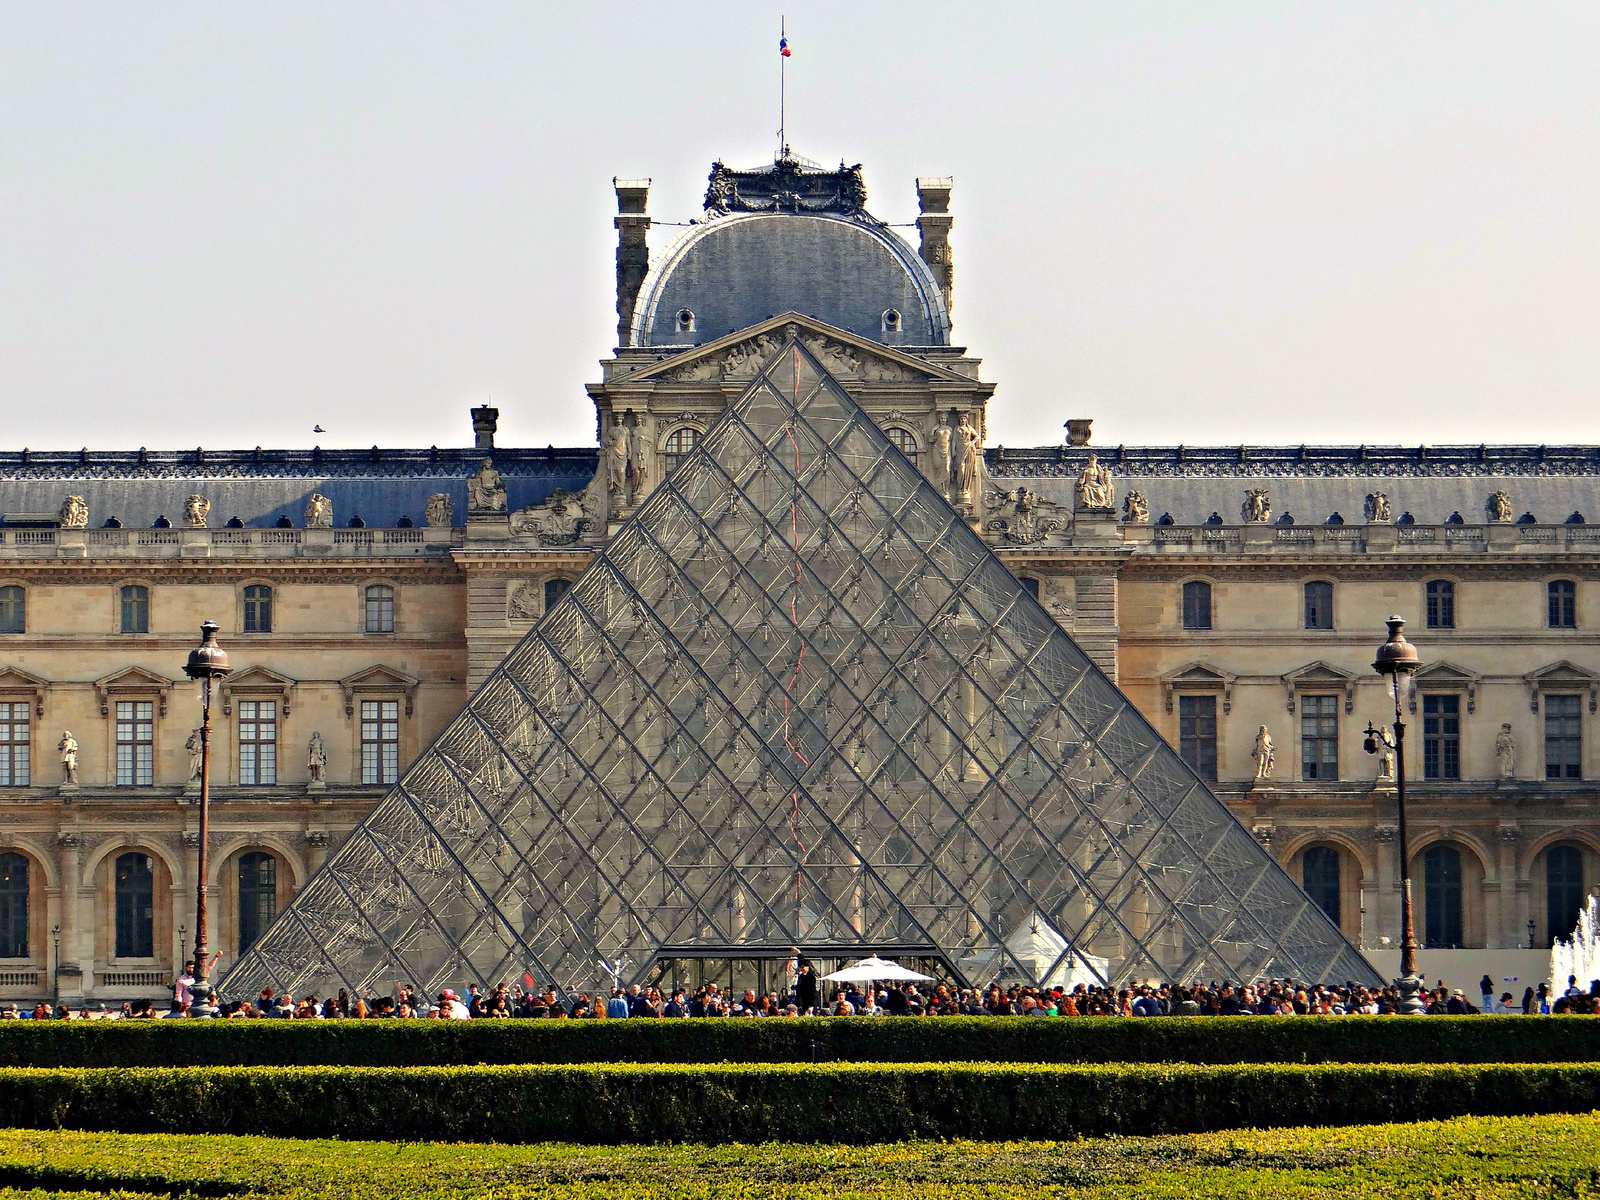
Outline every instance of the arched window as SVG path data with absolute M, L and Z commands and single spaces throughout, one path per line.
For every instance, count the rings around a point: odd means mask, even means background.
M 1552 628 L 1574 628 L 1576 624 L 1576 607 L 1575 582 L 1571 580 L 1553 580 L 1548 585 L 1548 626 Z
M 244 612 L 243 631 L 247 633 L 269 633 L 272 629 L 272 590 L 270 586 L 258 584 L 247 586 L 244 590 Z
M 117 857 L 114 866 L 115 916 L 115 955 L 120 958 L 154 957 L 153 895 L 154 891 L 153 862 L 149 856 L 141 853 L 126 853 Z
M 1445 845 L 1435 845 L 1426 850 L 1424 857 L 1425 924 L 1424 944 L 1428 948 L 1459 948 L 1464 941 L 1462 907 L 1462 868 L 1460 852 L 1456 848 Z
M 1187 630 L 1210 630 L 1212 626 L 1212 589 L 1209 583 L 1198 581 L 1184 583 L 1182 590 L 1182 616 L 1183 628 Z
M 149 598 L 148 589 L 141 585 L 125 585 L 120 590 L 120 632 L 125 633 L 149 633 Z
M 1582 854 L 1578 848 L 1567 845 L 1549 847 L 1545 854 L 1547 909 L 1547 937 L 1570 939 L 1585 899 Z
M 19 586 L 0 587 L 0 633 L 25 633 L 25 590 Z
M 1341 902 L 1339 856 L 1337 850 L 1324 846 L 1314 846 L 1305 850 L 1302 863 L 1303 887 L 1309 896 L 1337 926 L 1340 922 Z
M 1333 629 L 1332 609 L 1333 587 L 1331 582 L 1323 581 L 1316 581 L 1305 584 L 1305 629 Z
M 1454 586 L 1451 580 L 1431 580 L 1426 583 L 1426 627 L 1431 628 L 1451 629 L 1455 627 L 1454 596 Z
M 0 854 L 0 958 L 28 958 L 29 862 L 24 856 L 14 853 Z
M 663 444 L 664 467 L 667 474 L 671 474 L 685 457 L 693 450 L 699 439 L 699 431 L 691 427 L 681 427 L 668 434 Z
M 370 585 L 365 590 L 365 631 L 369 633 L 394 633 L 394 589 L 387 585 Z
M 1019 576 L 1019 581 L 1024 589 L 1033 599 L 1037 601 L 1040 595 L 1040 582 L 1038 578 L 1027 576 Z
M 544 583 L 544 609 L 548 613 L 571 586 L 571 581 L 566 579 L 550 579 Z
M 238 952 L 241 956 L 269 927 L 276 915 L 276 859 L 266 852 L 251 852 L 240 856 L 238 867 Z
M 884 431 L 891 442 L 914 466 L 917 462 L 918 452 L 917 444 L 914 436 L 911 432 L 903 428 L 890 426 Z

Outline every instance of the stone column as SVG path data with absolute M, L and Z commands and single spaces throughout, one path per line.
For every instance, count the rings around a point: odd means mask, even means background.
M 1366 930 L 1368 946 L 1376 948 L 1381 946 L 1379 939 L 1386 936 L 1391 940 L 1388 949 L 1399 950 L 1402 939 L 1400 927 L 1400 883 L 1398 858 L 1397 827 L 1392 825 L 1377 825 L 1374 831 L 1375 855 L 1375 878 L 1372 890 L 1372 906 L 1368 914 Z
M 82 887 L 80 876 L 84 838 L 74 830 L 60 832 L 57 838 L 57 869 L 61 884 L 58 898 L 48 905 L 46 934 L 53 942 L 46 950 L 55 954 L 54 937 L 49 931 L 55 924 L 60 926 L 60 962 L 47 961 L 46 966 L 53 973 L 61 967 L 73 968 L 60 974 L 62 1000 L 79 1002 L 91 985 L 94 959 L 94 918 L 93 889 Z M 47 975 L 44 987 L 53 988 L 55 980 Z
M 1496 829 L 1496 877 L 1498 885 L 1498 923 L 1494 926 L 1486 926 L 1486 942 L 1491 947 L 1515 948 L 1525 939 L 1525 928 L 1519 934 L 1518 923 L 1517 851 L 1520 839 L 1520 828 L 1513 822 L 1501 822 Z M 1521 893 L 1525 907 L 1526 891 Z
M 941 289 L 947 312 L 953 311 L 953 258 L 949 240 L 953 219 L 948 213 L 953 181 L 948 177 L 916 179 L 921 214 L 916 222 L 921 236 L 919 254 L 930 269 Z

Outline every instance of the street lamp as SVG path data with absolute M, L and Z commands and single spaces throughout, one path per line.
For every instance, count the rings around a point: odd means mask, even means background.
M 198 851 L 197 858 L 197 923 L 194 955 L 196 979 L 193 990 L 195 998 L 190 1010 L 193 1015 L 207 1017 L 215 1015 L 208 1001 L 210 988 L 206 936 L 207 902 L 206 891 L 208 826 L 209 724 L 212 682 L 231 672 L 227 654 L 217 645 L 216 636 L 219 626 L 213 621 L 207 620 L 201 624 L 202 643 L 189 654 L 184 673 L 199 682 L 202 708 Z
M 1398 821 L 1398 832 L 1402 893 L 1402 923 L 1401 978 L 1396 982 L 1401 994 L 1399 1012 L 1408 1015 L 1423 1014 L 1425 1008 L 1418 996 L 1421 985 L 1416 973 L 1416 959 L 1406 807 L 1406 774 L 1404 752 L 1405 723 L 1402 718 L 1402 679 L 1411 677 L 1421 665 L 1417 649 L 1403 637 L 1404 618 L 1393 616 L 1387 619 L 1389 637 L 1377 653 L 1373 666 L 1376 672 L 1389 678 L 1394 702 L 1393 734 L 1368 724 L 1363 748 L 1369 753 L 1378 754 L 1380 744 L 1394 749 Z
M 53 947 L 53 1004 L 59 1005 L 59 957 L 60 925 L 52 925 Z

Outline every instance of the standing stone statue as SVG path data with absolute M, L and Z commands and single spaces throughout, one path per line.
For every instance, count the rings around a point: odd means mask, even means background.
M 1260 782 L 1270 779 L 1275 760 L 1275 748 L 1266 725 L 1260 725 L 1251 756 L 1255 761 L 1255 781 Z
M 1396 763 L 1394 746 L 1385 741 L 1380 744 L 1378 780 L 1391 782 L 1395 780 Z
M 1515 741 L 1511 724 L 1505 722 L 1496 738 L 1495 749 L 1501 780 L 1511 780 L 1515 778 Z
M 1498 523 L 1506 523 L 1512 521 L 1512 509 L 1511 500 L 1508 493 L 1503 490 L 1497 490 L 1489 496 L 1487 507 L 1492 521 Z
M 87 505 L 83 497 L 79 495 L 68 495 L 61 508 L 59 515 L 61 527 L 65 529 L 83 529 L 87 525 L 89 513 Z
M 190 528 L 206 528 L 210 504 L 209 500 L 198 493 L 189 495 L 186 499 L 184 509 L 186 526 Z
M 1364 510 L 1365 520 L 1369 523 L 1385 523 L 1391 520 L 1392 511 L 1389 499 L 1385 493 L 1381 492 L 1367 494 L 1364 503 Z
M 429 527 L 449 527 L 453 519 L 453 501 L 449 493 L 436 493 L 429 496 L 426 507 L 426 519 Z
M 1076 482 L 1076 494 L 1078 506 L 1082 509 L 1093 511 L 1115 512 L 1115 492 L 1109 468 L 1099 463 L 1096 455 L 1091 452 L 1085 465 Z
M 1265 523 L 1271 516 L 1270 492 L 1266 489 L 1248 489 L 1242 506 L 1241 515 L 1245 521 L 1251 523 Z
M 77 760 L 79 745 L 69 730 L 65 730 L 58 744 L 64 779 L 64 783 L 74 785 L 78 784 L 77 773 Z
M 628 428 L 620 423 L 614 424 L 606 450 L 606 473 L 608 489 L 611 494 L 617 497 L 619 505 L 626 502 L 628 468 L 631 458 L 630 436 Z
M 1147 524 L 1149 519 L 1148 503 L 1141 493 L 1135 490 L 1128 492 L 1124 499 L 1123 514 L 1124 522 L 1130 524 Z
M 188 783 L 199 783 L 202 771 L 203 747 L 202 730 L 198 727 L 193 729 L 185 744 L 190 756 Z
M 330 528 L 333 520 L 333 508 L 331 500 L 319 492 L 313 491 L 307 499 L 304 512 L 304 523 L 307 528 Z
M 322 736 L 319 731 L 314 731 L 310 738 L 308 748 L 308 769 L 311 783 L 324 783 L 327 762 L 327 754 Z
M 940 424 L 935 426 L 930 437 L 930 442 L 926 457 L 926 475 L 933 487 L 947 498 L 951 476 L 951 431 L 948 425 Z
M 950 500 L 954 503 L 975 503 L 981 486 L 982 450 L 979 435 L 970 422 L 968 415 L 963 414 L 954 435 L 953 462 L 953 485 Z

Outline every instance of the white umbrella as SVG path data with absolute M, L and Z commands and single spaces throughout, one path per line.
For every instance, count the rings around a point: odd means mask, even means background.
M 852 966 L 824 977 L 825 981 L 845 983 L 864 983 L 878 981 L 927 981 L 933 977 L 909 970 L 894 962 L 872 956 L 861 960 Z

